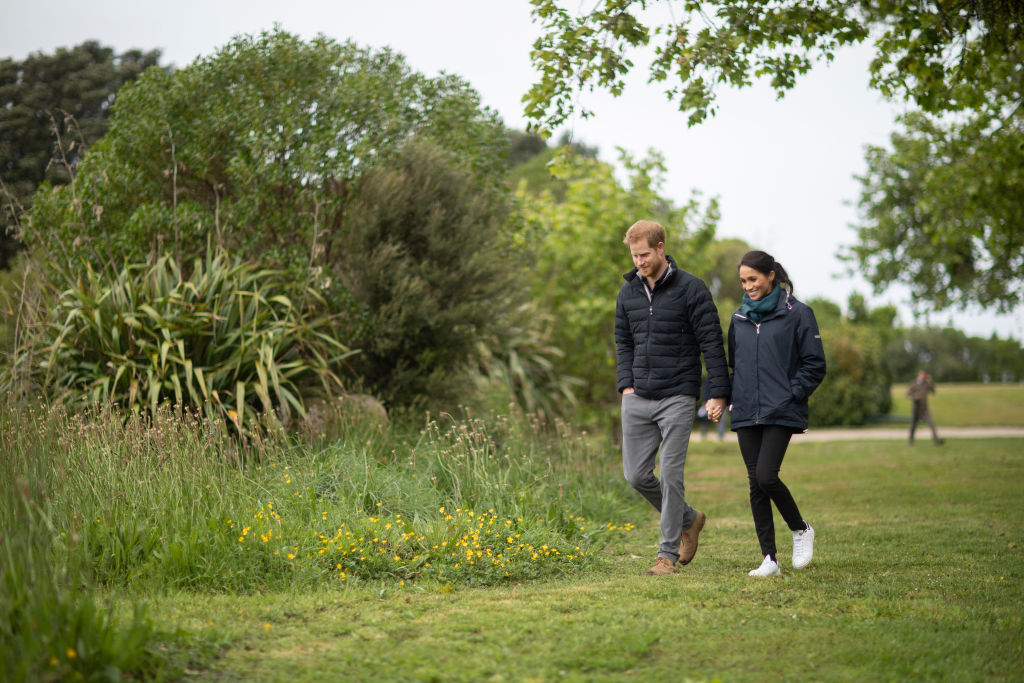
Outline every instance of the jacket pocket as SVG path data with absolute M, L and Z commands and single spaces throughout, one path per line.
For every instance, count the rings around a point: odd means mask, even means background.
M 761 417 L 775 416 L 784 413 L 789 406 L 796 400 L 791 386 L 787 378 L 763 372 L 761 376 L 762 385 L 760 389 L 760 395 Z

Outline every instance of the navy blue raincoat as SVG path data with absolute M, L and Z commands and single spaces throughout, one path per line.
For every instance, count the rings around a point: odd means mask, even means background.
M 787 427 L 796 432 L 806 431 L 808 424 L 808 399 L 824 378 L 826 371 L 825 357 L 821 338 L 814 314 L 811 308 L 784 292 L 775 309 L 771 311 L 757 324 L 737 311 L 732 317 L 728 333 L 728 360 L 732 382 L 731 428 L 735 430 L 756 425 L 775 425 Z

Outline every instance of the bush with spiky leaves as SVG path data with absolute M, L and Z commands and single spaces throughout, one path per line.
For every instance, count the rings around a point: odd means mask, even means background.
M 329 317 L 318 313 L 326 307 L 317 290 L 307 286 L 300 301 L 290 297 L 281 274 L 249 264 L 231 263 L 224 253 L 211 252 L 204 259 L 193 262 L 189 276 L 171 256 L 163 256 L 152 266 L 128 265 L 115 275 L 107 276 L 88 267 L 57 296 L 44 324 L 38 325 L 15 355 L 12 378 L 22 366 L 50 396 L 67 396 L 74 402 L 101 402 L 153 413 L 163 402 L 183 406 L 203 414 L 224 418 L 244 432 L 257 424 L 275 425 L 303 412 L 303 395 L 315 390 L 332 391 L 342 386 L 335 371 L 340 361 L 355 353 L 329 335 Z

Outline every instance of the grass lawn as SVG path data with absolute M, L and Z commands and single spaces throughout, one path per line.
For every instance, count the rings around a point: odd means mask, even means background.
M 941 383 L 936 386 L 936 393 L 929 395 L 929 405 L 937 426 L 941 432 L 942 427 L 1011 426 L 1024 426 L 1024 384 Z M 909 423 L 911 412 L 910 400 L 906 397 L 906 384 L 892 386 L 893 405 L 889 415 L 901 418 Z
M 695 443 L 688 468 L 688 499 L 709 516 L 694 563 L 669 577 L 642 577 L 656 554 L 656 518 L 635 493 L 635 528 L 604 549 L 597 569 L 552 579 L 486 588 L 452 587 L 436 583 L 360 582 L 318 590 L 245 595 L 172 592 L 157 596 L 114 596 L 123 603 L 143 599 L 160 629 L 188 633 L 173 644 L 179 658 L 191 657 L 187 680 L 249 681 L 430 680 L 448 681 L 757 680 L 1020 680 L 1024 673 L 1024 500 L 1024 439 L 948 440 L 944 447 L 926 451 L 893 441 L 802 443 L 792 446 L 782 474 L 817 533 L 814 562 L 802 572 L 790 569 L 789 531 L 777 529 L 783 576 L 759 581 L 746 575 L 761 562 L 747 504 L 745 476 L 734 444 Z M 608 489 L 624 488 L 615 461 L 608 464 Z M 951 393 L 954 387 L 941 385 L 937 399 Z

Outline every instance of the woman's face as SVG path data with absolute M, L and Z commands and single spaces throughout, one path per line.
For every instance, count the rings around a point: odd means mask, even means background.
M 743 265 L 739 267 L 739 275 L 742 288 L 751 300 L 758 300 L 769 294 L 772 289 L 775 276 L 775 271 L 771 271 L 768 275 L 748 266 Z

